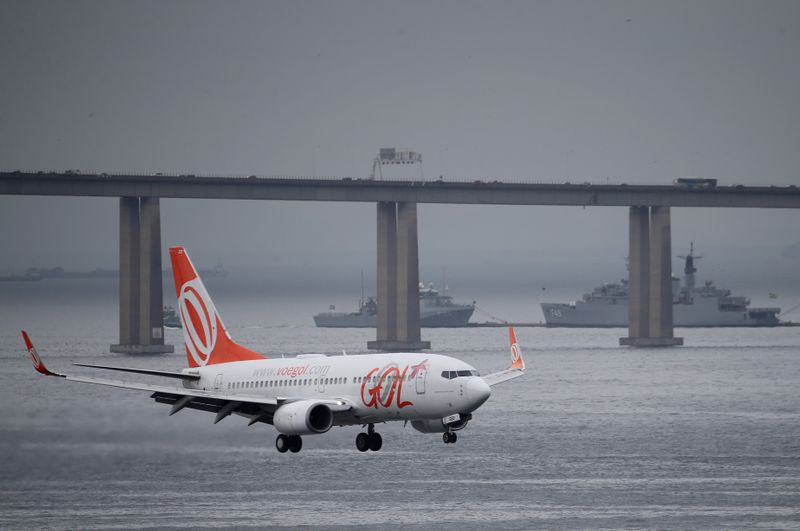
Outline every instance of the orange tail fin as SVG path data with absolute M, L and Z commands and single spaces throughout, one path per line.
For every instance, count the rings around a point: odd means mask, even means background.
M 226 329 L 216 309 L 186 251 L 183 247 L 171 247 L 169 251 L 178 302 L 178 310 L 183 327 L 183 333 L 189 367 L 195 367 L 237 361 L 262 359 L 266 357 L 234 343 Z
M 520 349 L 518 344 L 514 328 L 511 326 L 509 326 L 509 338 L 511 355 L 512 363 L 511 368 L 519 370 L 524 371 L 525 367 L 524 361 L 521 355 Z

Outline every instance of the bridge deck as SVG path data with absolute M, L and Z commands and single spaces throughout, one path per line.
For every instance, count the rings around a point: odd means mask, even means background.
M 84 196 L 109 197 L 143 197 L 265 200 L 367 202 L 391 201 L 425 203 L 516 205 L 627 206 L 722 207 L 757 208 L 800 208 L 800 188 L 793 186 L 720 186 L 713 188 L 690 188 L 674 185 L 549 184 L 531 183 L 428 181 L 380 181 L 357 179 L 196 176 L 0 172 L 0 194 L 11 195 Z

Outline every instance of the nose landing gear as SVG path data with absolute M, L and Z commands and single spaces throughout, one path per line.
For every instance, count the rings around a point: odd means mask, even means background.
M 442 437 L 445 444 L 452 444 L 456 442 L 457 440 L 457 434 L 454 432 L 445 432 Z
M 359 433 L 356 438 L 356 447 L 361 452 L 365 452 L 369 450 L 377 452 L 382 448 L 382 438 L 380 434 L 374 431 L 374 425 L 369 423 L 367 433 Z
M 299 452 L 302 448 L 302 438 L 298 435 L 287 435 L 281 434 L 277 436 L 275 444 L 277 449 L 280 453 L 284 453 L 288 451 L 295 453 Z

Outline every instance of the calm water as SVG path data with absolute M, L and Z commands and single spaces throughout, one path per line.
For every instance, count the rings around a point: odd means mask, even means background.
M 55 370 L 90 373 L 68 365 L 79 362 L 175 369 L 184 367 L 184 355 L 128 358 L 106 352 L 118 332 L 114 281 L 87 281 L 0 286 L 0 526 L 4 528 L 80 528 L 293 526 L 426 528 L 445 523 L 460 529 L 511 528 L 799 528 L 800 518 L 800 328 L 748 330 L 679 330 L 688 346 L 663 350 L 633 350 L 616 347 L 621 330 L 552 330 L 528 327 L 517 331 L 530 369 L 527 376 L 497 387 L 455 445 L 443 445 L 438 435 L 421 434 L 395 423 L 378 427 L 385 443 L 380 453 L 358 453 L 353 446 L 357 428 L 336 428 L 323 436 L 305 437 L 301 454 L 278 454 L 274 449 L 275 429 L 265 425 L 247 427 L 243 418 L 231 417 L 214 426 L 210 414 L 185 410 L 172 417 L 145 394 L 40 378 L 25 357 L 17 329 L 27 327 L 46 362 Z M 322 295 L 290 294 L 266 286 L 246 290 L 213 278 L 208 287 L 235 339 L 264 353 L 361 353 L 374 332 L 363 330 L 316 330 L 309 316 L 350 295 L 332 289 Z M 423 331 L 437 352 L 460 357 L 487 373 L 508 364 L 504 329 Z M 539 320 L 534 299 L 506 295 L 488 305 L 511 308 L 514 320 Z M 180 345 L 179 332 L 168 330 L 168 341 Z

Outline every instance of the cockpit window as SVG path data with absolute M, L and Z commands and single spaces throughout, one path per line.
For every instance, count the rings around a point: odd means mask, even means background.
M 479 376 L 478 371 L 474 370 L 459 370 L 457 371 L 442 371 L 441 376 L 446 379 L 452 379 L 460 377 Z

